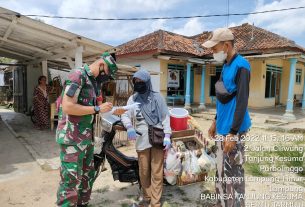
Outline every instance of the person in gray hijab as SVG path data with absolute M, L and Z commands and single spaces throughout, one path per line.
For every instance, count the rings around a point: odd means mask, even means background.
M 160 200 L 162 195 L 163 187 L 163 165 L 165 152 L 170 148 L 171 144 L 170 138 L 172 131 L 171 132 L 169 113 L 168 108 L 164 99 L 160 93 L 153 91 L 151 80 L 151 77 L 148 71 L 142 69 L 135 73 L 133 77 L 134 93 L 128 100 L 127 105 L 130 105 L 135 103 L 139 103 L 139 105 L 133 109 L 126 112 L 122 116 L 122 121 L 127 130 L 127 135 L 129 140 L 136 140 L 136 150 L 138 155 L 140 179 L 143 192 L 143 199 L 140 205 L 144 206 L 149 204 L 153 207 L 157 207 L 161 206 Z M 151 145 L 149 141 L 148 130 L 149 126 L 154 126 L 163 129 L 165 136 L 163 142 L 164 149 L 161 149 Z M 136 130 L 142 134 L 141 136 L 136 135 Z

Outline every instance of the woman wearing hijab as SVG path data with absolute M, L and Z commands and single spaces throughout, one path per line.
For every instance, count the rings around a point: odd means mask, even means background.
M 128 100 L 127 105 L 130 105 L 136 103 L 140 103 L 137 107 L 124 113 L 122 116 L 122 121 L 127 130 L 128 140 L 136 140 L 136 149 L 138 156 L 140 180 L 143 193 L 143 199 L 141 202 L 140 206 L 146 206 L 157 207 L 161 206 L 160 200 L 162 195 L 163 185 L 163 169 L 164 155 L 165 151 L 169 149 L 171 145 L 170 137 L 171 135 L 170 121 L 168 108 L 163 97 L 158 92 L 154 92 L 152 88 L 151 79 L 149 72 L 142 69 L 135 73 L 133 77 L 134 93 Z M 159 148 L 151 145 L 149 141 L 148 130 L 149 126 L 152 126 L 163 129 L 165 135 L 163 141 L 163 148 Z M 133 126 L 131 119 L 135 120 Z M 141 136 L 136 135 L 137 130 Z
M 46 76 L 40 76 L 38 79 L 38 84 L 35 88 L 34 90 L 33 101 L 34 112 L 36 120 L 34 127 L 41 130 L 49 128 L 50 119 L 49 121 L 50 106 L 48 98 L 48 95 L 50 91 L 50 87 L 46 84 Z

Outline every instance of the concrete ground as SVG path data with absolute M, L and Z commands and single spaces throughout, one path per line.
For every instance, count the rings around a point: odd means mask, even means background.
M 0 198 L 1 206 L 45 206 L 43 207 L 55 206 L 56 195 L 59 179 L 59 160 L 58 156 L 59 152 L 57 144 L 55 142 L 55 132 L 47 130 L 41 131 L 34 129 L 30 120 L 27 116 L 4 109 L 0 109 L 0 116 L 4 119 L 0 123 Z M 136 201 L 138 193 L 137 185 L 114 182 L 112 178 L 111 171 L 107 170 L 99 176 L 94 185 L 91 202 L 91 206 L 128 206 Z M 201 206 L 208 207 L 213 202 L 208 202 L 200 199 L 200 194 L 207 191 L 214 192 L 214 182 L 206 182 L 181 187 L 173 186 L 165 186 L 163 196 L 164 206 Z M 265 134 L 288 135 L 292 132 L 297 133 L 301 132 L 304 136 L 305 128 L 305 119 L 301 115 L 296 122 L 287 122 L 275 117 L 276 114 L 270 114 L 266 113 L 251 112 L 253 128 L 249 134 Z M 250 182 L 246 184 L 247 193 L 261 193 L 270 194 L 270 185 L 283 186 L 287 185 L 296 186 L 300 186 L 304 191 L 303 195 L 305 196 L 305 185 L 297 182 L 273 183 L 252 183 Z M 202 128 L 204 137 L 207 137 L 207 131 L 215 114 L 215 110 L 211 109 L 209 111 L 198 114 L 194 114 L 194 116 Z M 134 146 L 129 146 L 120 148 L 121 151 L 129 155 L 135 155 Z M 272 176 L 280 176 L 274 172 Z M 305 145 L 305 141 L 298 144 Z M 248 143 L 254 146 L 256 143 Z M 250 174 L 246 175 L 250 177 L 254 176 Z

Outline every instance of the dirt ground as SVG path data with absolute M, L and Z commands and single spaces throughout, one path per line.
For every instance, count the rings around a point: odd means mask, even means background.
M 55 206 L 56 195 L 59 179 L 59 171 L 47 171 L 43 170 L 33 161 L 16 167 L 20 168 L 24 168 L 24 165 L 28 165 L 30 169 L 26 172 L 9 179 L 2 179 L 0 182 L 0 202 L 2 207 L 10 207 L 14 206 L 19 207 L 29 206 L 34 207 L 51 207 Z M 101 173 L 94 185 L 90 206 L 101 207 L 107 206 L 112 207 L 120 207 L 129 206 L 133 203 L 137 202 L 138 192 L 138 185 L 134 185 L 113 181 L 111 171 L 108 170 Z M 166 206 L 207 206 L 206 203 L 200 200 L 200 194 L 208 187 L 202 183 L 197 184 L 183 187 L 180 188 L 175 186 L 165 186 L 163 197 Z M 109 170 L 111 166 L 106 165 Z
M 19 207 L 29 206 L 38 207 L 50 207 L 55 206 L 56 195 L 59 179 L 59 174 L 58 170 L 45 169 L 39 166 L 20 141 L 11 134 L 3 123 L 0 127 L 1 131 L 0 138 L 0 204 L 1 207 L 10 207 L 14 206 Z M 138 186 L 124 183 L 114 182 L 112 178 L 111 171 L 107 170 L 99 176 L 94 185 L 90 206 L 125 207 L 129 206 L 137 200 L 138 192 Z M 198 206 L 209 207 L 214 201 L 200 200 L 201 193 L 214 192 L 214 186 L 213 182 L 205 182 L 181 187 L 173 186 L 165 186 L 163 196 L 164 206 L 180 207 L 191 207 Z M 246 194 L 266 195 L 275 194 L 278 192 L 271 192 L 271 187 L 277 187 L 294 186 L 300 189 L 302 198 L 296 199 L 288 198 L 266 199 L 267 203 L 271 204 L 282 199 L 288 201 L 294 201 L 293 207 L 302 206 L 305 202 L 305 188 L 304 179 L 298 182 L 260 182 L 246 182 Z M 207 130 L 211 122 L 211 117 L 204 116 L 195 118 L 203 129 L 205 138 L 207 136 Z M 263 134 L 280 136 L 284 134 L 255 128 L 251 130 L 250 134 L 254 135 Z M 269 206 L 262 203 L 263 199 L 257 198 L 252 198 L 247 200 L 247 204 L 256 203 L 252 206 Z M 129 155 L 135 155 L 133 145 L 119 149 L 123 152 Z M 264 142 L 252 142 L 246 143 L 250 146 L 255 146 L 260 144 L 267 145 L 274 145 L 277 143 L 271 142 Z M 251 170 L 246 170 L 246 176 L 252 178 L 257 176 Z M 284 177 L 279 173 L 271 173 L 268 177 Z M 305 146 L 305 141 L 291 144 Z M 19 129 L 19 133 L 25 133 L 27 127 Z M 301 177 L 294 174 L 286 174 L 290 177 Z M 290 194 L 294 192 L 289 192 L 286 195 Z M 12 152 L 19 152 L 17 154 Z M 105 166 L 110 169 L 107 165 Z

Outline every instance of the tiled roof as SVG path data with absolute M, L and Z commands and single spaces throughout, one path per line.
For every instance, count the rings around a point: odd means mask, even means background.
M 202 49 L 198 50 L 198 49 L 194 44 L 194 40 L 188 37 L 177 34 L 162 30 L 159 30 L 141 37 L 135 39 L 123 44 L 118 46 L 116 55 L 118 56 L 123 55 L 135 53 L 141 53 L 145 52 L 150 51 L 164 52 L 185 54 L 191 56 L 199 56 Z
M 211 54 L 211 50 L 200 48 L 200 45 L 208 39 L 212 32 L 204 32 L 195 36 L 189 37 L 184 36 L 162 30 L 157 31 L 130 41 L 117 47 L 118 49 L 117 56 L 122 55 L 140 53 L 151 51 L 176 54 L 178 53 L 193 56 L 202 56 Z M 305 48 L 298 45 L 295 42 L 284 37 L 261 28 L 247 24 L 242 25 L 230 28 L 235 36 L 235 46 L 240 53 L 253 54 L 269 53 L 287 51 L 294 51 L 305 52 Z
M 242 25 L 229 28 L 233 32 L 235 39 L 235 46 L 239 52 L 244 53 L 268 53 L 278 51 L 276 52 L 288 50 L 294 51 L 305 52 L 305 48 L 298 45 L 293 41 L 274 33 L 258 27 L 248 24 L 244 24 Z M 211 32 L 206 32 L 192 37 L 196 40 L 201 44 L 207 40 L 211 34 Z M 204 55 L 211 53 L 211 50 L 205 50 Z

